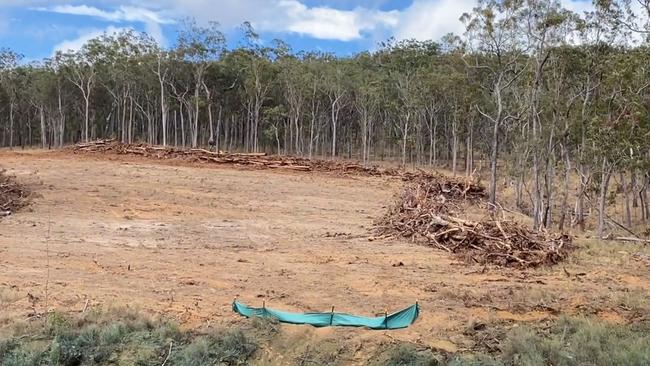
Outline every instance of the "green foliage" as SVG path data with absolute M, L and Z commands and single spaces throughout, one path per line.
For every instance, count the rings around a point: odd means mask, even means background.
M 67 331 L 70 327 L 70 323 L 68 319 L 62 314 L 57 312 L 55 312 L 47 315 L 46 324 L 47 331 L 49 335 L 54 336 L 61 334 Z
M 234 365 L 244 365 L 246 361 L 254 354 L 258 347 L 257 343 L 247 336 L 240 330 L 234 330 L 221 334 L 201 337 L 190 344 L 186 347 L 174 357 L 175 363 L 180 366 L 205 366 L 217 364 Z
M 53 314 L 41 322 L 39 327 L 29 327 L 26 333 L 0 341 L 0 366 L 29 365 L 125 365 L 158 366 L 166 359 L 169 366 L 234 365 L 246 365 L 252 361 L 263 343 L 272 348 L 280 334 L 279 323 L 254 318 L 247 327 L 216 331 L 206 334 L 182 333 L 174 324 L 141 316 L 131 310 L 120 310 L 110 313 L 93 313 L 80 318 Z M 650 364 L 650 334 L 648 325 L 616 325 L 583 318 L 560 318 L 549 329 L 537 329 L 518 325 L 507 331 L 494 332 L 490 337 L 501 340 L 498 347 L 484 349 L 488 354 L 465 352 L 449 355 L 436 354 L 428 349 L 408 343 L 379 347 L 376 354 L 366 363 L 377 366 L 411 365 L 416 366 L 542 366 L 625 365 L 638 366 Z M 332 338 L 296 349 L 295 360 L 304 364 L 336 365 L 345 363 L 350 353 L 344 341 Z M 483 332 L 492 331 L 488 328 L 476 331 L 477 340 L 484 336 Z M 627 306 L 638 300 L 620 299 Z
M 379 366 L 435 366 L 442 365 L 441 361 L 435 357 L 433 353 L 427 350 L 420 350 L 410 344 L 400 344 L 388 350 L 373 364 Z
M 582 318 L 562 318 L 546 333 L 526 327 L 516 327 L 510 331 L 501 346 L 502 352 L 496 358 L 480 355 L 458 356 L 448 364 L 454 366 L 477 365 L 509 365 L 542 366 L 550 365 L 565 366 L 574 366 L 591 365 L 595 366 L 618 365 L 648 365 L 650 361 L 650 335 L 647 328 L 642 329 L 629 326 L 613 325 Z
M 257 342 L 241 330 L 237 329 L 225 332 L 218 332 L 208 336 L 198 337 L 180 332 L 175 325 L 164 321 L 154 321 L 131 310 L 117 310 L 110 313 L 94 313 L 81 318 L 68 317 L 58 313 L 50 314 L 40 328 L 30 328 L 29 333 L 0 341 L 0 365 L 59 365 L 63 366 L 115 364 L 149 366 L 160 365 L 168 355 L 170 343 L 173 351 L 167 364 L 184 365 L 212 365 L 216 363 L 228 365 L 240 365 L 245 363 L 257 349 Z M 256 325 L 268 334 L 275 334 L 271 325 Z

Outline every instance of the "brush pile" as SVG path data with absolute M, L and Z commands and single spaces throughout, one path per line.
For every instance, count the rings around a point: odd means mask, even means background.
M 28 191 L 23 186 L 16 182 L 15 177 L 6 174 L 5 171 L 0 169 L 0 218 L 11 215 L 14 212 L 27 205 Z
M 153 159 L 168 160 L 175 160 L 211 164 L 230 165 L 260 169 L 279 169 L 310 172 L 332 172 L 342 174 L 349 174 L 371 176 L 390 176 L 399 177 L 405 180 L 411 180 L 418 177 L 431 176 L 431 174 L 423 171 L 415 172 L 408 172 L 397 169 L 387 169 L 374 166 L 365 166 L 351 161 L 310 159 L 291 156 L 268 155 L 264 153 L 234 153 L 214 152 L 203 149 L 183 149 L 171 147 L 154 146 L 145 144 L 126 144 L 111 140 L 101 140 L 78 144 L 72 147 L 73 153 L 95 153 L 140 156 Z
M 572 247 L 571 238 L 565 235 L 555 235 L 544 232 L 536 233 L 515 222 L 502 220 L 490 219 L 472 221 L 459 218 L 465 211 L 469 203 L 479 203 L 485 195 L 484 188 L 469 182 L 438 177 L 443 180 L 420 179 L 408 184 L 389 211 L 376 225 L 377 234 L 386 237 L 406 237 L 452 253 L 465 260 L 481 264 L 493 264 L 501 266 L 525 268 L 556 264 L 566 258 Z

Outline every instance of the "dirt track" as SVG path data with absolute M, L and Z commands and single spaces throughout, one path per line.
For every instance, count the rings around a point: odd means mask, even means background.
M 567 265 L 527 272 L 490 268 L 484 274 L 481 267 L 467 266 L 439 251 L 402 241 L 368 241 L 368 229 L 399 187 L 399 182 L 367 177 L 340 177 L 317 173 L 243 170 L 160 164 L 135 158 L 112 160 L 60 152 L 32 152 L 18 153 L 0 152 L 0 164 L 40 194 L 29 208 L 0 222 L 0 319 L 25 318 L 35 311 L 44 311 L 49 244 L 49 308 L 64 311 L 82 311 L 87 301 L 90 308 L 130 304 L 150 312 L 172 316 L 187 327 L 243 321 L 232 313 L 229 306 L 235 297 L 246 303 L 299 311 L 327 311 L 334 305 L 338 311 L 359 311 L 368 314 L 400 309 L 419 299 L 423 317 L 411 328 L 389 333 L 394 338 L 447 348 L 468 346 L 463 331 L 469 321 L 542 321 L 563 313 L 589 313 L 614 322 L 628 322 L 639 317 L 630 309 L 617 307 L 618 297 L 650 291 L 650 270 L 630 257 L 637 249 L 606 249 L 595 243 L 591 250 L 610 254 L 605 258 L 598 254 L 582 255 Z M 333 330 L 360 340 L 378 335 L 366 330 Z M 31 302 L 28 293 L 39 299 Z

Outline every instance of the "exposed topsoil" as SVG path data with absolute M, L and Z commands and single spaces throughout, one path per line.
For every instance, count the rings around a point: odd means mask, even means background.
M 348 161 L 311 159 L 289 156 L 268 156 L 263 153 L 249 153 L 239 154 L 207 151 L 203 149 L 182 149 L 141 144 L 125 144 L 110 139 L 75 145 L 72 149 L 75 153 L 89 153 L 143 156 L 152 159 L 189 161 L 209 164 L 232 165 L 264 169 L 285 169 L 297 171 L 373 176 L 398 177 L 408 182 L 390 210 L 378 223 L 375 231 L 381 236 L 398 236 L 421 239 L 435 247 L 457 255 L 472 262 L 524 268 L 555 264 L 565 259 L 573 247 L 569 236 L 534 232 L 515 222 L 493 219 L 474 222 L 461 218 L 467 205 L 481 205 L 486 195 L 485 188 L 469 179 L 446 177 L 442 175 L 420 170 L 414 172 L 401 169 L 388 169 L 375 166 L 366 166 Z
M 650 321 L 647 295 L 650 290 L 650 267 L 642 260 L 650 254 L 649 247 L 575 238 L 579 249 L 559 265 L 515 270 L 499 266 L 474 266 L 444 250 L 435 250 L 399 235 L 368 241 L 368 235 L 390 207 L 391 198 L 404 192 L 404 181 L 366 174 L 333 174 L 316 171 L 297 172 L 291 169 L 234 169 L 233 165 L 169 159 L 152 159 L 139 154 L 81 153 L 69 151 L 0 151 L 3 168 L 29 187 L 37 183 L 39 196 L 25 209 L 0 221 L 0 327 L 18 318 L 26 321 L 49 310 L 78 313 L 124 305 L 176 320 L 185 329 L 218 326 L 230 327 L 249 323 L 230 310 L 234 297 L 247 304 L 300 312 L 336 310 L 370 316 L 396 310 L 420 300 L 421 316 L 410 328 L 388 332 L 359 329 L 281 326 L 291 340 L 287 353 L 299 343 L 314 347 L 326 340 L 350 350 L 350 364 L 361 364 L 374 349 L 398 340 L 452 352 L 493 343 L 489 333 L 494 325 L 512 327 L 521 323 L 545 326 L 562 315 L 589 315 L 615 324 L 633 324 Z M 445 215 L 475 222 L 491 219 L 470 215 L 464 199 L 458 199 Z M 452 243 L 435 239 L 452 250 Z M 442 184 L 443 191 L 452 187 Z

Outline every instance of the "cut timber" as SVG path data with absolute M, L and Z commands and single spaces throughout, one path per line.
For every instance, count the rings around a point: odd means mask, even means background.
M 200 148 L 184 149 L 143 144 L 126 144 L 113 140 L 102 140 L 75 145 L 70 149 L 75 153 L 94 153 L 128 155 L 135 155 L 152 159 L 169 160 L 179 160 L 209 164 L 228 164 L 240 167 L 247 167 L 257 169 L 276 169 L 291 170 L 301 172 L 322 172 L 349 175 L 382 176 L 399 178 L 405 181 L 410 181 L 418 179 L 437 179 L 437 174 L 420 170 L 413 172 L 397 169 L 388 169 L 375 166 L 364 166 L 355 162 L 335 160 L 321 160 L 290 156 L 270 156 L 263 152 L 247 153 L 237 153 L 215 152 Z M 460 195 L 469 197 L 482 193 L 482 189 L 473 184 L 467 185 L 463 184 L 462 189 L 452 186 L 442 187 L 454 195 Z M 461 183 L 460 181 L 453 184 Z
M 483 188 L 472 183 L 441 177 L 438 179 L 416 180 L 407 185 L 387 214 L 375 226 L 376 235 L 384 237 L 391 236 L 423 241 L 430 246 L 444 250 L 470 262 L 525 268 L 554 264 L 565 259 L 573 247 L 570 236 L 545 232 L 533 232 L 516 222 L 487 219 L 479 221 L 472 221 L 457 217 L 464 212 L 463 206 L 480 203 L 485 194 Z
M 258 157 L 267 156 L 267 154 L 265 153 L 231 153 L 227 155 L 229 155 L 233 156 L 250 157 Z
M 650 239 L 646 239 L 631 237 L 616 237 L 611 240 L 620 241 L 636 242 L 645 243 L 650 243 Z

